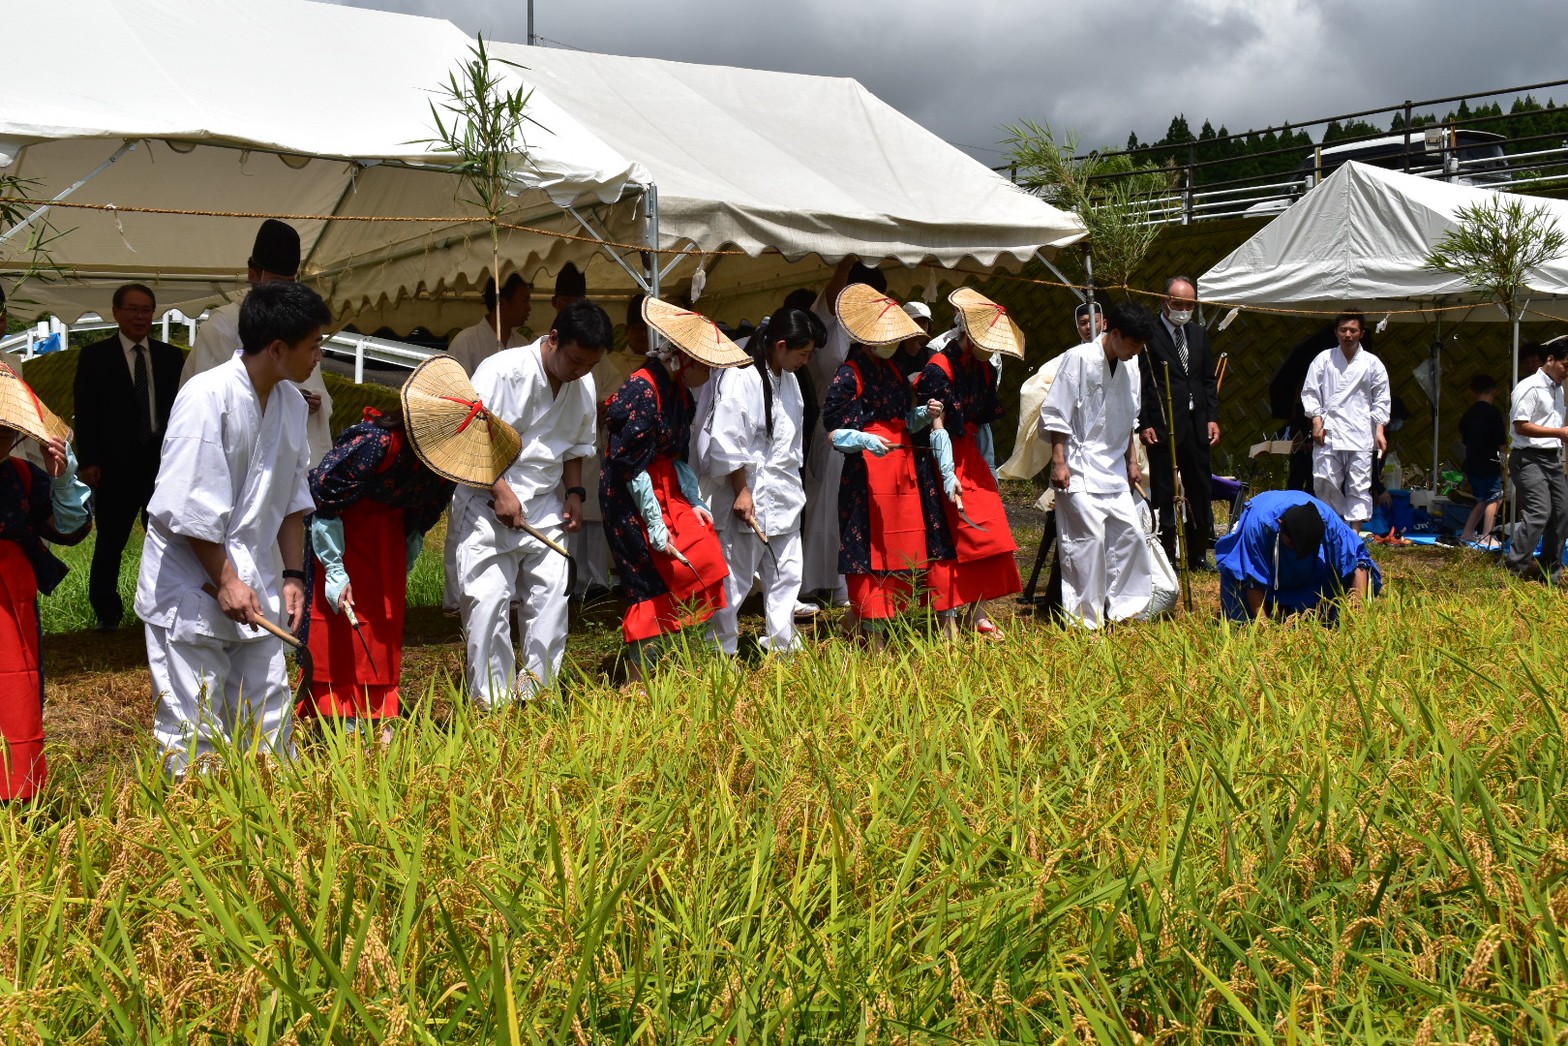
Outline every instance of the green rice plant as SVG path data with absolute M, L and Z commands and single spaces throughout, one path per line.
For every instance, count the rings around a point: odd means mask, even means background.
M 789 657 L 729 663 L 694 641 L 675 644 L 643 688 L 613 688 L 582 673 L 568 697 L 482 715 L 436 684 L 407 696 L 415 710 L 384 749 L 330 728 L 302 735 L 298 758 L 278 763 L 232 753 L 179 786 L 164 781 L 148 755 L 86 789 L 54 788 L 43 804 L 0 813 L 0 1035 L 8 1041 L 268 1042 L 1554 1042 L 1564 1036 L 1567 965 L 1558 927 L 1568 912 L 1568 840 L 1558 594 L 1508 581 L 1456 556 L 1426 570 L 1392 556 L 1389 594 L 1330 630 L 1309 622 L 1238 629 L 1201 613 L 1093 635 L 1011 622 L 1007 645 L 943 641 L 913 621 L 876 655 L 833 639 Z

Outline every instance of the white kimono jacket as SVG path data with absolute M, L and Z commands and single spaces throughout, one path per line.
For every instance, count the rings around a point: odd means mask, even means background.
M 182 388 L 195 376 L 217 367 L 235 356 L 242 348 L 237 324 L 242 302 L 235 301 L 213 310 L 199 328 L 196 341 L 185 362 L 180 383 Z M 330 426 L 332 398 L 326 388 L 319 364 L 302 386 L 322 399 L 317 413 L 309 415 L 307 423 L 311 464 L 318 463 L 331 447 L 333 440 Z
M 264 412 L 249 376 L 238 357 L 231 360 L 193 378 L 177 395 L 166 431 L 155 490 L 147 510 L 148 526 L 134 607 L 141 620 L 169 630 L 175 642 L 209 636 L 223 642 L 271 639 L 265 632 L 240 626 L 223 615 L 215 598 L 201 590 L 210 581 L 187 538 L 223 543 L 240 579 L 255 591 L 268 615 L 276 622 L 281 616 L 282 565 L 276 540 L 285 517 L 314 507 L 307 480 L 310 456 L 306 438 L 307 404 L 293 382 L 280 382 L 271 392 Z
M 1040 432 L 1048 441 L 1052 432 L 1069 434 L 1066 457 L 1071 477 L 1068 493 L 1118 494 L 1128 491 L 1127 454 L 1138 419 L 1141 397 L 1140 367 L 1137 358 L 1111 366 L 1100 339 L 1071 348 L 1063 357 L 1043 404 L 1040 417 Z
M 561 526 L 564 511 L 563 468 L 566 459 L 587 457 L 594 453 L 596 433 L 595 389 L 592 375 L 562 385 L 558 394 L 553 394 L 543 362 L 540 342 L 505 350 L 481 362 L 472 378 L 475 389 L 488 410 L 517 429 L 522 441 L 521 453 L 503 476 L 519 499 L 529 523 L 541 529 Z M 487 527 L 499 547 L 519 547 L 531 539 L 527 534 L 495 524 L 490 492 L 461 484 L 454 495 L 452 515 L 467 537 L 478 524 Z
M 1364 349 L 1358 350 L 1348 362 L 1338 344 L 1318 355 L 1309 366 L 1301 396 L 1305 415 L 1309 418 L 1323 417 L 1326 449 L 1338 451 L 1369 452 L 1375 448 L 1375 426 L 1389 422 L 1391 407 L 1389 379 L 1383 363 Z
M 746 528 L 733 513 L 734 491 L 727 477 L 738 468 L 746 468 L 759 526 L 770 537 L 799 530 L 806 497 L 800 473 L 803 458 L 802 421 L 805 404 L 796 374 L 786 372 L 775 378 L 769 368 L 765 378 L 773 384 L 773 437 L 767 438 L 761 369 L 755 365 L 719 372 L 707 432 L 706 451 L 701 466 L 703 473 L 716 481 L 713 511 L 717 525 L 727 529 Z
M 506 342 L 504 346 L 497 340 L 494 329 L 487 321 L 483 320 L 462 330 L 452 338 L 448 345 L 447 352 L 459 361 L 468 375 L 472 376 L 481 362 L 505 348 L 517 347 L 528 343 L 515 331 L 508 332 Z

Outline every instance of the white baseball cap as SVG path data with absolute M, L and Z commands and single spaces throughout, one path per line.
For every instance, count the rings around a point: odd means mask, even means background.
M 932 317 L 931 309 L 924 302 L 911 300 L 903 304 L 902 309 L 912 320 L 930 322 Z

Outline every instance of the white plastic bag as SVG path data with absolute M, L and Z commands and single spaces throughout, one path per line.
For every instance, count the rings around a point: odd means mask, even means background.
M 1160 542 L 1156 517 L 1145 498 L 1137 498 L 1137 509 L 1144 534 L 1144 539 L 1149 552 L 1152 586 L 1152 595 L 1149 607 L 1145 614 L 1139 616 L 1139 620 L 1151 620 L 1173 612 L 1178 602 L 1180 591 L 1179 580 Z

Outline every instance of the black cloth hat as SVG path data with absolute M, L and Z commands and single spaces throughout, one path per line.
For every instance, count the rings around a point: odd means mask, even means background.
M 585 276 L 573 263 L 568 262 L 560 271 L 556 277 L 554 294 L 558 297 L 582 298 L 587 296 L 587 288 Z
M 298 274 L 301 258 L 301 248 L 299 235 L 293 227 L 277 219 L 266 219 L 259 228 L 248 264 L 250 268 L 292 278 Z
M 1300 504 L 1287 509 L 1280 518 L 1281 533 L 1289 536 L 1291 547 L 1298 559 L 1314 557 L 1322 543 L 1325 530 L 1323 519 L 1316 506 L 1309 504 Z

